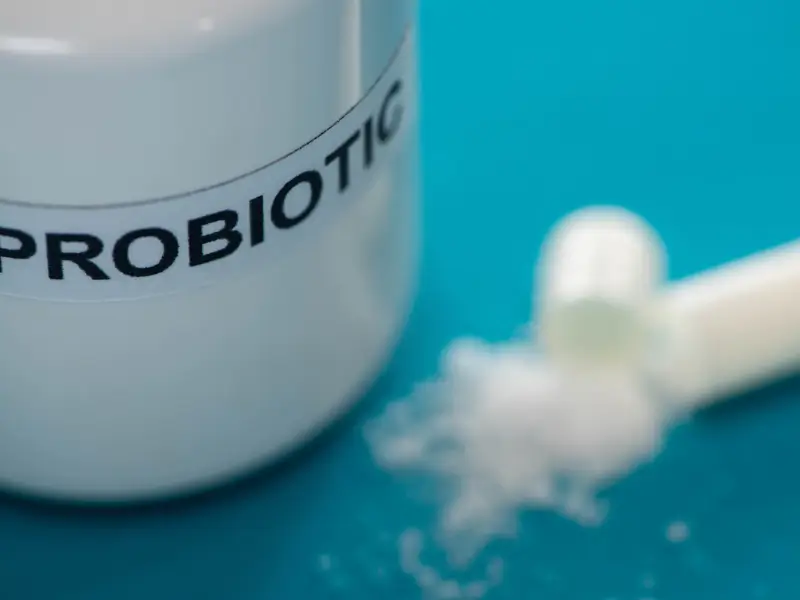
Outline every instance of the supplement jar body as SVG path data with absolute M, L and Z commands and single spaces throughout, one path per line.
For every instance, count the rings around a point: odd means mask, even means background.
M 183 0 L 124 2 L 13 0 L 0 7 L 0 335 L 0 485 L 21 492 L 73 500 L 105 501 L 138 500 L 202 489 L 286 454 L 347 408 L 383 366 L 404 323 L 414 290 L 417 248 L 417 132 L 415 30 L 416 8 L 413 0 Z

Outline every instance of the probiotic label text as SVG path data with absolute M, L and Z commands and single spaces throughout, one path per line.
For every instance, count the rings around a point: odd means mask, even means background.
M 312 232 L 330 216 L 334 215 L 366 191 L 374 173 L 389 157 L 408 120 L 414 103 L 412 38 L 405 41 L 382 76 L 350 111 L 317 137 L 277 161 L 242 177 L 199 191 L 166 199 L 117 206 L 83 207 L 59 207 L 0 202 L 0 294 L 58 300 L 91 301 L 136 298 L 203 285 L 225 273 L 255 268 L 275 254 L 275 249 L 302 232 Z

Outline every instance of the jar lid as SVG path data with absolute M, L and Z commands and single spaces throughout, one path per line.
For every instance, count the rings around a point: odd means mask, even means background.
M 15 0 L 0 4 L 0 53 L 22 57 L 49 56 L 53 59 L 60 56 L 65 60 L 73 60 L 78 57 L 83 60 L 134 58 L 160 51 L 175 52 L 176 47 L 198 45 L 231 34 L 244 24 L 254 21 L 262 22 L 285 18 L 288 12 L 309 4 L 309 0 L 191 0 L 143 0 L 135 2 L 112 0 L 100 3 L 93 0 Z
M 362 71 L 364 17 L 361 3 L 342 0 L 144 0 L 133 3 L 121 0 L 11 0 L 0 4 L 0 132 L 0 200 L 34 204 L 96 206 L 143 201 L 192 192 L 258 169 L 314 138 L 357 102 L 366 86 Z

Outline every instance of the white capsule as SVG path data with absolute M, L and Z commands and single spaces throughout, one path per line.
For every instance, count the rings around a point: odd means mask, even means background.
M 694 408 L 763 385 L 773 379 L 793 374 L 800 369 L 800 240 L 726 264 L 675 283 L 664 292 L 660 300 L 659 319 L 668 337 L 662 353 L 654 356 L 653 367 L 661 387 L 687 408 Z
M 650 338 L 649 307 L 665 276 L 666 256 L 661 240 L 648 224 L 634 214 L 618 207 L 590 207 L 570 214 L 554 227 L 545 242 L 538 266 L 536 308 L 539 340 L 548 355 L 568 363 L 597 367 L 611 365 L 633 365 L 642 359 Z

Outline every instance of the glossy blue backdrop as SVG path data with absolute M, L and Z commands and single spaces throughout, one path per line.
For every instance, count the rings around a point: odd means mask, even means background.
M 663 233 L 671 253 L 673 275 L 681 276 L 792 238 L 800 233 L 800 3 L 790 0 L 422 0 L 422 36 L 426 244 L 421 293 L 410 327 L 390 369 L 361 410 L 289 464 L 204 498 L 146 509 L 101 513 L 32 505 L 9 499 L 0 500 L 0 597 L 4 600 L 185 600 L 416 599 L 421 593 L 399 570 L 395 542 L 402 529 L 430 524 L 433 507 L 407 499 L 408 487 L 372 466 L 359 430 L 367 416 L 434 370 L 438 352 L 451 337 L 469 332 L 494 340 L 509 336 L 527 319 L 532 266 L 545 229 L 564 212 L 586 203 L 620 203 L 646 216 Z M 487 598 L 588 600 L 656 598 L 682 600 L 792 598 L 799 596 L 800 518 L 800 384 L 782 386 L 701 416 L 675 433 L 664 456 L 613 490 L 609 523 L 590 531 L 547 515 L 525 515 L 521 538 L 491 547 L 506 560 L 506 582 Z M 692 535 L 686 545 L 667 544 L 663 529 L 675 518 L 688 522 Z

